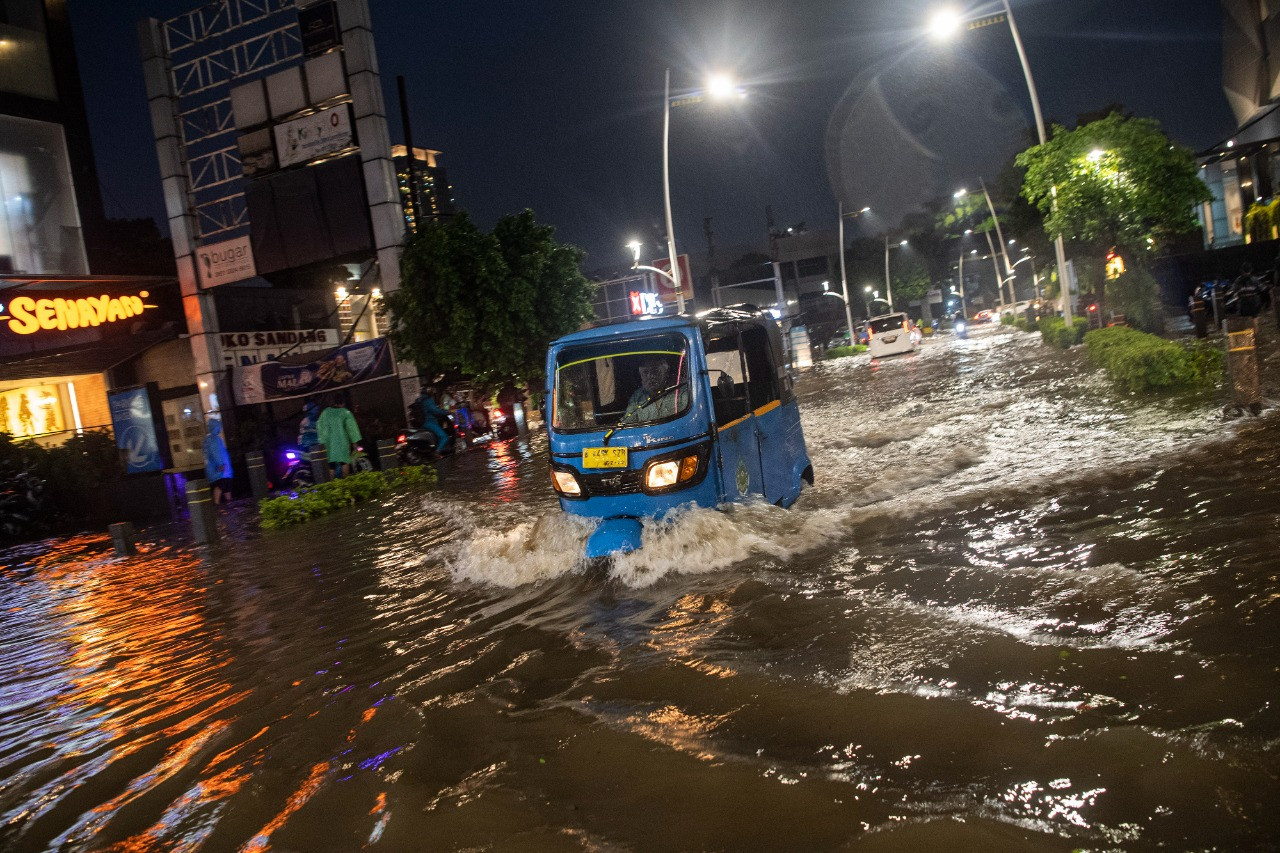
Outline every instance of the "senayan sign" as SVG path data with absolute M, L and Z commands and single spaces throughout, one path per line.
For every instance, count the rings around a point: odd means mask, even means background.
M 143 301 L 149 297 L 149 292 L 144 290 L 135 295 L 112 296 L 108 294 L 78 298 L 35 298 L 28 296 L 17 296 L 10 300 L 7 306 L 0 305 L 0 323 L 5 323 L 10 331 L 19 335 L 29 335 L 44 331 L 64 330 L 99 326 L 133 318 L 156 306 Z

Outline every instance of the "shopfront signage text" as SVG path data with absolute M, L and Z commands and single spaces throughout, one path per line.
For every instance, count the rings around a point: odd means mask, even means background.
M 197 267 L 202 285 L 207 288 L 226 283 L 238 281 L 254 277 L 256 273 L 250 238 L 245 236 L 199 247 L 196 251 Z
M 158 307 L 143 302 L 149 295 L 148 291 L 140 291 L 138 295 L 113 297 L 108 295 L 72 299 L 56 298 L 34 298 L 26 296 L 17 296 L 8 303 L 6 314 L 0 307 L 0 320 L 8 320 L 8 329 L 16 334 L 27 335 L 42 331 L 63 330 L 98 326 L 138 316 L 147 309 Z
M 630 291 L 629 296 L 632 315 L 658 315 L 663 313 L 662 297 L 656 293 Z

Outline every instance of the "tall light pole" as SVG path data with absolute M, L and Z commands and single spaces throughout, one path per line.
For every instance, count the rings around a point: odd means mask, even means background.
M 671 72 L 669 66 L 665 71 L 663 136 L 663 153 L 662 157 L 665 219 L 669 260 L 671 267 L 671 278 L 677 294 L 677 308 L 679 315 L 684 313 L 683 281 L 679 267 L 674 231 L 671 201 L 669 161 L 670 113 L 673 100 L 671 94 Z M 745 97 L 745 92 L 724 75 L 717 75 L 708 82 L 704 92 L 692 92 L 679 97 L 680 103 L 696 103 L 703 100 L 704 93 L 718 99 L 731 96 Z
M 670 69 L 668 66 L 665 73 L 663 140 L 663 169 L 665 220 L 669 258 L 671 269 L 671 278 L 677 294 L 677 314 L 684 314 L 683 284 L 678 263 L 672 216 L 669 169 L 669 139 L 671 98 L 670 93 Z
M 886 300 L 889 306 L 890 313 L 894 310 L 893 305 L 890 274 L 889 255 L 890 246 L 888 233 L 886 231 L 885 238 L 884 265 L 885 269 Z M 898 245 L 898 247 L 907 247 L 908 241 L 904 239 Z
M 1008 0 L 1001 0 L 1020 61 L 1032 105 L 1039 142 L 1043 146 L 1047 141 L 1047 134 L 1037 92 L 1015 18 Z M 1069 327 L 1072 322 L 1072 311 L 1070 287 L 1067 277 L 1065 247 L 1060 233 L 1054 240 L 1056 260 L 1062 299 L 1064 320 Z M 964 22 L 960 15 L 953 10 L 939 12 L 933 18 L 932 29 L 935 35 L 944 37 L 954 33 Z M 1056 188 L 1053 193 L 1056 199 Z
M 865 207 L 858 211 L 846 215 L 843 210 L 842 200 L 839 204 L 838 232 L 841 281 L 844 306 L 847 328 L 852 340 L 853 333 L 853 325 L 848 292 L 845 253 L 846 249 L 844 237 L 844 221 L 846 217 L 855 218 L 870 211 L 870 207 Z

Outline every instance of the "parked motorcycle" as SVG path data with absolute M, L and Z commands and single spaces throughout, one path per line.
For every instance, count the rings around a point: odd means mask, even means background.
M 44 508 L 44 481 L 26 472 L 21 472 L 0 482 L 0 533 L 7 537 L 20 538 L 31 534 L 41 518 Z

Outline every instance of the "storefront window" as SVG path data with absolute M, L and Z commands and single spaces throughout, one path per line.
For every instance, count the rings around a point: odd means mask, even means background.
M 0 115 L 0 272 L 64 274 L 86 274 L 87 266 L 67 154 L 61 127 L 55 124 Z
M 0 432 L 6 432 L 15 437 L 24 438 L 58 433 L 66 429 L 65 409 L 66 403 L 62 385 L 39 385 L 0 391 Z

